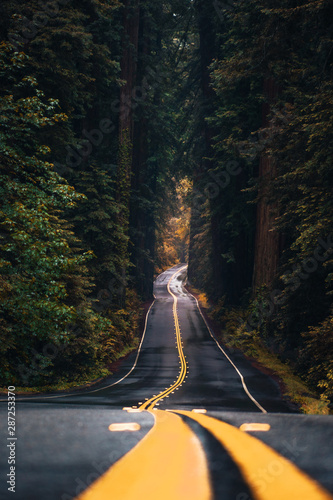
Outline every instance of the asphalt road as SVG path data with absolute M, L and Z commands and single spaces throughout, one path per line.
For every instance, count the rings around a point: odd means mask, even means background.
M 256 369 L 238 353 L 231 353 L 218 345 L 208 328 L 195 300 L 183 287 L 184 266 L 177 266 L 157 277 L 154 288 L 155 300 L 147 316 L 145 332 L 139 351 L 128 357 L 116 374 L 95 387 L 70 393 L 16 398 L 16 417 L 15 441 L 7 433 L 7 401 L 0 403 L 1 450 L 0 457 L 0 499 L 14 498 L 18 500 L 68 500 L 80 496 L 80 500 L 109 499 L 209 499 L 243 500 L 274 498 L 284 500 L 294 499 L 311 500 L 333 498 L 333 453 L 332 449 L 333 421 L 332 416 L 307 416 L 294 413 L 288 403 L 282 400 L 276 382 Z M 8 459 L 14 455 L 15 493 L 8 490 L 10 466 Z

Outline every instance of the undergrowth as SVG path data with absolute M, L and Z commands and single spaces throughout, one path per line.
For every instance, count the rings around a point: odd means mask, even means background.
M 262 332 L 257 329 L 251 329 L 248 324 L 247 319 L 252 311 L 241 309 L 227 309 L 224 305 L 223 298 L 214 308 L 209 302 L 205 294 L 191 287 L 191 291 L 196 294 L 201 307 L 210 319 L 212 319 L 218 326 L 217 330 L 215 334 L 219 341 L 231 349 L 238 349 L 247 357 L 255 361 L 272 372 L 276 376 L 281 380 L 280 386 L 283 396 L 287 399 L 296 404 L 301 412 L 307 414 L 317 414 L 326 415 L 330 413 L 329 406 L 329 400 L 325 395 L 311 389 L 308 384 L 297 375 L 289 364 L 281 360 L 278 355 L 268 348 L 262 336 Z

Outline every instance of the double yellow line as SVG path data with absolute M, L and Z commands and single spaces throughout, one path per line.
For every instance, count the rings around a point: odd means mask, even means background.
M 176 295 L 171 291 L 170 286 L 171 282 L 175 276 L 188 267 L 186 265 L 175 272 L 171 277 L 168 282 L 167 288 L 168 292 L 173 298 L 173 313 L 175 328 L 177 346 L 181 367 L 179 375 L 177 379 L 171 386 L 167 388 L 159 394 L 151 398 L 141 405 L 139 407 L 140 410 L 152 410 L 157 403 L 163 399 L 168 396 L 178 387 L 183 383 L 187 373 L 187 368 L 185 356 L 183 350 L 181 335 L 177 311 L 177 304 L 178 300 Z
M 169 387 L 140 406 L 139 410 L 151 410 L 155 420 L 155 425 L 137 445 L 117 462 L 76 499 L 79 500 L 133 500 L 144 498 L 148 500 L 213 500 L 214 493 L 206 454 L 197 436 L 180 417 L 185 416 L 195 421 L 209 432 L 223 447 L 237 466 L 254 499 L 259 500 L 301 499 L 322 500 L 333 500 L 333 496 L 319 484 L 278 453 L 263 442 L 247 433 L 243 429 L 254 430 L 265 427 L 268 431 L 271 425 L 261 423 L 247 424 L 239 429 L 218 419 L 188 411 L 160 411 L 155 408 L 156 403 L 173 392 L 185 379 L 187 368 L 182 346 L 181 335 L 177 312 L 177 298 L 170 288 L 171 281 L 185 266 L 172 275 L 166 288 L 173 298 L 173 312 L 181 369 L 177 380 Z M 135 422 L 114 424 L 109 427 L 119 430 L 138 430 L 141 426 Z
M 154 500 L 213 500 L 215 496 L 210 474 L 210 466 L 204 449 L 198 437 L 182 419 L 182 414 L 195 421 L 209 432 L 223 447 L 237 466 L 254 499 L 261 500 L 333 500 L 333 496 L 318 483 L 308 476 L 291 462 L 257 438 L 246 433 L 231 425 L 208 416 L 186 411 L 169 412 L 156 410 L 151 412 L 155 420 L 155 425 L 135 447 L 117 462 L 75 500 L 135 500 L 139 499 Z M 249 498 L 246 493 L 239 493 L 236 498 Z M 221 482 L 227 472 L 221 469 Z
M 152 413 L 155 420 L 155 425 L 137 445 L 117 462 L 75 500 L 157 500 L 212 500 L 208 466 L 202 446 L 199 439 L 183 421 L 178 415 L 155 409 Z

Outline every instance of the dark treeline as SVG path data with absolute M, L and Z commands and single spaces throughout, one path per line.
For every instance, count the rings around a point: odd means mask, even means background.
M 286 0 L 277 3 L 269 0 L 225 1 L 198 0 L 196 4 L 200 42 L 201 78 L 200 82 L 201 108 L 196 124 L 201 133 L 200 153 L 194 152 L 194 187 L 192 211 L 189 273 L 191 281 L 204 290 L 216 305 L 216 314 L 236 331 L 251 332 L 286 359 L 314 386 L 318 385 L 330 395 L 333 391 L 333 342 L 332 289 L 333 208 L 332 125 L 333 5 L 331 1 Z M 230 309 L 239 309 L 239 315 L 232 326 Z
M 235 329 L 251 332 L 295 366 L 315 386 L 320 383 L 328 395 L 332 390 L 333 325 L 332 308 L 332 183 L 332 1 L 286 0 L 277 5 L 271 0 L 189 0 L 158 2 L 151 0 L 60 0 L 52 2 L 7 0 L 0 5 L 1 66 L 0 101 L 1 175 L 0 276 L 1 376 L 4 383 L 34 385 L 84 378 L 112 361 L 124 347 L 133 343 L 139 301 L 151 297 L 154 272 L 188 258 L 190 282 L 205 292 L 215 305 L 216 315 Z M 230 310 L 237 319 L 232 326 Z
M 166 192 L 172 193 L 172 151 L 174 147 L 167 88 L 174 85 L 168 66 L 177 59 L 173 37 L 182 27 L 170 1 L 162 8 L 156 1 L 80 0 L 28 1 L 5 0 L 0 4 L 0 72 L 0 137 L 1 213 L 0 232 L 0 317 L 1 337 L 0 358 L 2 383 L 29 386 L 88 379 L 103 372 L 103 368 L 125 348 L 133 345 L 140 301 L 151 297 L 154 271 L 155 237 L 169 213 L 165 203 Z

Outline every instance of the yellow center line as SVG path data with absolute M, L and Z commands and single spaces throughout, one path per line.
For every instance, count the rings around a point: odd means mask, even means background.
M 156 396 L 149 399 L 146 402 L 139 406 L 139 410 L 143 410 L 147 409 L 152 410 L 157 403 L 163 399 L 168 396 L 177 388 L 183 383 L 187 373 L 187 368 L 185 356 L 183 351 L 181 335 L 177 311 L 177 306 L 178 300 L 176 295 L 172 292 L 170 288 L 170 284 L 173 278 L 188 266 L 185 266 L 175 272 L 171 277 L 168 282 L 167 289 L 169 293 L 173 298 L 173 313 L 175 328 L 178 352 L 181 365 L 181 369 L 179 375 L 177 379 L 171 386 L 167 388 Z
M 157 410 L 151 412 L 155 419 L 155 425 L 145 437 L 128 453 L 107 471 L 102 476 L 77 498 L 77 500 L 136 500 L 140 499 L 151 500 L 212 500 L 208 467 L 204 452 L 199 440 L 181 418 L 171 413 Z
M 320 485 L 299 469 L 291 462 L 261 441 L 226 423 L 205 415 L 184 411 L 175 411 L 175 413 L 185 415 L 196 421 L 205 428 L 223 445 L 239 468 L 255 499 L 260 500 L 304 499 L 319 500 L 333 500 L 333 496 Z

